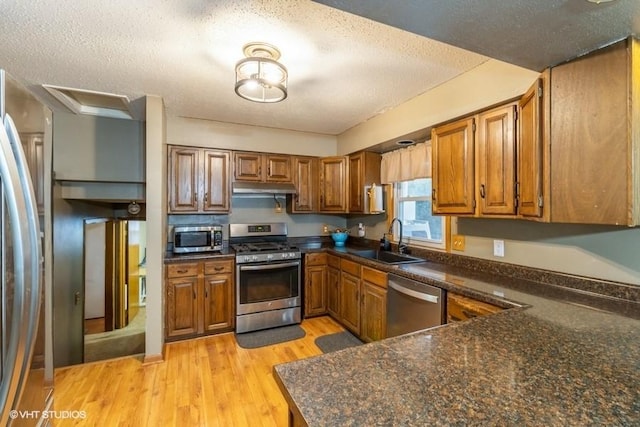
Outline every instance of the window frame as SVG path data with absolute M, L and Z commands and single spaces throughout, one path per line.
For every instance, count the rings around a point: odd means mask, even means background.
M 442 219 L 442 242 L 437 242 L 424 238 L 403 236 L 403 243 L 411 246 L 429 249 L 449 252 L 451 245 L 450 231 L 451 223 L 450 216 L 440 216 Z M 387 194 L 392 195 L 389 198 L 389 214 L 387 218 L 387 229 L 391 228 L 391 223 L 399 211 L 399 203 L 403 201 L 422 201 L 431 199 L 431 194 L 417 197 L 400 197 L 402 181 L 397 183 L 387 185 Z M 397 233 L 398 227 L 394 224 L 391 237 L 392 241 L 397 244 L 399 237 Z

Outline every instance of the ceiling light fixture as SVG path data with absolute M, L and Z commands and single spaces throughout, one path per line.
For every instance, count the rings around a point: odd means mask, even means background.
M 284 100 L 287 96 L 287 83 L 288 73 L 285 67 L 277 61 L 280 57 L 280 52 L 275 46 L 260 42 L 253 42 L 243 46 L 243 52 L 246 58 L 239 61 L 236 65 L 236 77 L 235 92 L 241 97 L 251 101 L 263 103 L 274 103 Z

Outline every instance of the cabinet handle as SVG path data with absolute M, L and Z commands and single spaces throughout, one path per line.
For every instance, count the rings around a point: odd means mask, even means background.
M 194 198 L 195 202 L 198 202 L 198 197 L 197 193 L 194 193 Z
M 208 200 L 208 192 L 205 192 L 204 197 L 204 202 L 206 203 Z
M 434 187 L 432 190 L 432 201 L 436 201 L 436 190 Z
M 208 288 L 205 287 L 205 298 L 207 299 L 209 298 L 208 293 Z
M 485 199 L 485 185 L 483 184 L 481 184 L 480 189 L 480 194 L 481 198 Z
M 224 267 L 220 266 L 217 266 L 215 267 L 214 268 L 215 271 L 220 271 L 224 270 Z
M 322 207 L 323 203 L 323 196 L 321 193 L 320 198 L 320 204 Z
M 194 289 L 193 292 L 193 298 L 196 299 L 196 293 Z
M 468 310 L 463 309 L 461 310 L 464 315 L 469 318 L 473 318 L 478 316 L 478 314 L 473 312 L 468 311 Z
M 180 269 L 178 270 L 175 271 L 179 274 L 182 274 L 187 273 L 188 270 L 184 269 Z

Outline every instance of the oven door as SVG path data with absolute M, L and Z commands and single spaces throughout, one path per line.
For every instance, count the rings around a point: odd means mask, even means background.
M 300 306 L 300 292 L 301 264 L 299 260 L 290 262 L 238 265 L 236 269 L 237 315 L 247 314 L 271 310 Z

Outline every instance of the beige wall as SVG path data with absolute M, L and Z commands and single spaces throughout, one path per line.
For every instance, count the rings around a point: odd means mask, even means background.
M 154 96 L 147 96 L 146 103 L 146 220 L 147 273 L 146 280 L 147 293 L 146 316 L 145 355 L 150 361 L 161 356 L 164 340 L 164 300 L 163 271 L 166 236 L 167 201 L 166 197 L 166 171 L 165 114 L 162 98 Z
M 472 70 L 453 79 L 386 112 L 352 128 L 338 136 L 338 154 L 348 154 L 384 142 L 396 139 L 415 132 L 523 94 L 538 76 L 536 72 L 495 60 L 489 60 Z
M 640 252 L 637 247 L 640 240 L 640 228 L 632 228 L 613 226 L 570 224 L 550 224 L 516 220 L 460 218 L 454 224 L 454 231 L 465 235 L 465 251 L 459 253 L 474 257 L 545 269 L 548 270 L 640 285 Z M 497 257 L 493 255 L 493 242 L 496 238 L 504 241 L 505 257 Z
M 255 126 L 250 126 L 206 120 L 180 117 L 167 117 L 167 144 L 181 145 L 276 153 L 318 156 L 331 156 L 337 153 L 337 141 L 335 136 Z

